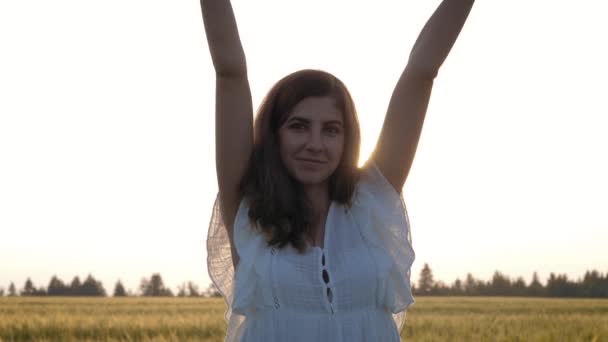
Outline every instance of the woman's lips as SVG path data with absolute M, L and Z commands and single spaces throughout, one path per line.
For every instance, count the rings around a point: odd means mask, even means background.
M 302 166 L 303 167 L 309 169 L 317 169 L 324 164 L 324 162 L 316 161 L 317 160 L 303 159 L 297 159 Z
M 307 159 L 297 158 L 297 160 L 307 162 L 321 164 L 324 162 L 316 160 L 311 159 Z

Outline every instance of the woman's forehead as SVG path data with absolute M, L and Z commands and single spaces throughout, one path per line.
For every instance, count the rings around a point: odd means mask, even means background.
M 336 104 L 334 99 L 326 96 L 327 97 L 307 97 L 300 101 L 292 110 L 289 114 L 287 120 L 288 121 L 297 119 L 309 121 L 336 121 L 343 122 L 343 115 Z

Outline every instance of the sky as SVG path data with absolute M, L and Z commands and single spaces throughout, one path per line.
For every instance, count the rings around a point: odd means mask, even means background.
M 212 207 L 217 191 L 214 149 L 214 73 L 205 38 L 198 1 L 43 1 L 0 1 L 0 289 L 12 281 L 20 289 L 28 276 L 39 286 L 46 286 L 53 274 L 66 281 L 92 273 L 110 292 L 118 279 L 135 292 L 141 278 L 160 271 L 166 284 L 174 289 L 184 281 L 194 281 L 204 288 L 211 282 L 207 274 L 205 242 Z M 554 271 L 576 280 L 588 270 L 608 271 L 608 123 L 606 92 L 608 49 L 604 41 L 608 25 L 603 17 L 607 5 L 596 1 L 477 1 L 460 37 L 436 79 L 416 157 L 403 191 L 410 218 L 416 259 L 412 271 L 414 282 L 425 262 L 430 264 L 436 279 L 449 283 L 471 272 L 476 278 L 489 280 L 495 271 L 529 280 L 535 270 L 543 281 Z M 374 148 L 391 94 L 416 37 L 439 1 L 345 1 L 233 0 L 245 52 L 255 108 L 275 81 L 303 67 L 327 70 L 343 80 L 354 97 L 362 129 L 362 163 Z

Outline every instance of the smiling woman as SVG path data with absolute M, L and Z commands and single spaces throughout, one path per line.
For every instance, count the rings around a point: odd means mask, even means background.
M 299 183 L 307 185 L 318 185 L 322 183 L 321 187 L 327 187 L 326 183 L 337 168 L 342 156 L 344 137 L 341 130 L 342 126 L 342 115 L 331 97 L 306 97 L 295 106 L 285 123 L 278 129 L 280 152 L 282 161 L 288 171 Z M 315 171 L 313 175 L 300 174 L 300 171 Z M 315 195 L 309 194 L 309 198 Z
M 249 217 L 253 222 L 260 222 L 260 228 L 269 238 L 269 244 L 281 247 L 290 244 L 303 253 L 309 245 L 321 245 L 319 237 L 323 235 L 322 226 L 328 211 L 330 199 L 346 205 L 352 196 L 358 175 L 356 164 L 359 158 L 360 135 L 358 122 L 353 102 L 344 84 L 328 73 L 314 70 L 303 70 L 285 77 L 273 87 L 260 107 L 254 126 L 254 147 L 249 165 L 240 185 L 243 196 L 250 202 Z
M 473 0 L 444 0 L 422 31 L 392 96 L 376 150 L 363 168 L 357 168 L 360 143 L 360 129 L 352 98 L 342 82 L 326 71 L 302 70 L 283 77 L 267 94 L 253 124 L 251 98 L 245 58 L 229 0 L 202 0 L 201 4 L 208 42 L 216 73 L 216 159 L 219 190 L 208 235 L 208 269 L 211 277 L 228 304 L 226 315 L 229 324 L 225 341 L 398 341 L 406 310 L 413 302 L 409 278 L 414 255 L 411 243 L 410 226 L 401 191 L 413 161 L 435 76 L 455 41 L 473 4 Z

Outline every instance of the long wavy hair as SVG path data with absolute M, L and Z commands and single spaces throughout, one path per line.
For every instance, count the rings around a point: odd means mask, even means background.
M 337 168 L 328 180 L 329 200 L 350 206 L 356 184 L 359 178 L 358 164 L 360 144 L 360 128 L 354 104 L 351 96 L 344 84 L 334 76 L 326 72 L 317 70 L 301 70 L 286 76 L 274 85 L 264 99 L 259 108 L 254 123 L 254 142 L 253 151 L 246 171 L 240 183 L 241 195 L 249 202 L 249 218 L 253 226 L 262 231 L 267 239 L 268 245 L 280 248 L 290 244 L 302 254 L 307 248 L 306 237 L 312 233 L 313 215 L 312 205 L 305 195 L 302 185 L 290 175 L 281 158 L 278 135 L 278 131 L 296 104 L 308 97 L 331 97 L 343 115 L 344 131 L 345 135 L 343 153 Z

